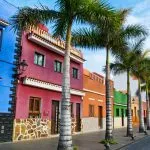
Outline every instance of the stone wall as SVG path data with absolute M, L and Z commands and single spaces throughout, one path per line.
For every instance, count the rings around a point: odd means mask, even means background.
M 36 139 L 44 137 L 49 137 L 51 133 L 51 122 L 50 120 L 36 119 L 31 118 L 29 119 L 15 119 L 14 122 L 14 128 L 13 141 L 23 140 L 27 140 L 27 139 L 29 140 Z
M 28 140 L 38 139 L 41 138 L 46 137 L 50 137 L 51 135 L 51 121 L 49 120 L 45 120 L 38 118 L 40 119 L 36 118 L 37 119 L 31 118 L 27 118 L 29 119 L 15 119 L 14 122 L 14 126 L 13 141 Z M 72 119 L 72 134 L 75 133 L 76 123 L 75 119 Z M 81 131 L 82 129 L 82 119 L 81 121 Z

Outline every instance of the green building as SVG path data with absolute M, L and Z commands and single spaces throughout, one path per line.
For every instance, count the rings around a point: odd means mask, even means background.
M 124 93 L 120 91 L 114 90 L 114 108 L 113 106 L 114 112 L 114 128 L 126 127 L 127 125 L 127 94 Z

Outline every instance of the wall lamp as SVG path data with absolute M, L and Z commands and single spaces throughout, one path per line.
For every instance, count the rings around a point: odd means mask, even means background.
M 19 64 L 17 76 L 18 79 L 19 77 L 19 76 L 23 74 L 24 70 L 25 72 L 28 66 L 27 62 L 25 61 L 27 60 L 22 60 Z

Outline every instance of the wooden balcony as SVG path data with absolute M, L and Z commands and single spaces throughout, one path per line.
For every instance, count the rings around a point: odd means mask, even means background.
M 33 41 L 47 48 L 48 48 L 52 47 L 54 52 L 55 50 L 59 52 L 60 53 L 64 54 L 65 52 L 65 41 L 64 41 L 59 38 L 55 38 L 47 32 L 43 30 L 42 30 L 38 27 L 34 28 L 32 26 L 29 30 L 28 39 Z M 73 57 L 76 57 L 84 61 L 83 56 L 81 52 L 82 51 L 80 51 L 73 47 L 71 47 L 71 55 L 73 55 Z

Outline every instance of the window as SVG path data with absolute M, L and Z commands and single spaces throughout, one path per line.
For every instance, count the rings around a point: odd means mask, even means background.
M 119 117 L 119 108 L 117 108 L 116 111 L 116 116 Z
M 61 73 L 62 71 L 62 62 L 55 60 L 54 67 L 54 71 L 57 72 Z
M 35 52 L 34 58 L 34 62 L 35 64 L 40 66 L 44 66 L 44 55 L 43 55 L 39 53 Z
M 73 73 L 73 78 L 77 79 L 78 77 L 78 69 L 74 68 L 72 69 Z
M 40 117 L 40 111 L 41 99 L 36 97 L 30 97 L 29 104 L 29 117 L 35 118 L 36 117 Z
M 2 29 L 0 29 L 0 47 L 1 49 L 2 41 Z
M 89 105 L 89 117 L 94 117 L 94 105 Z

